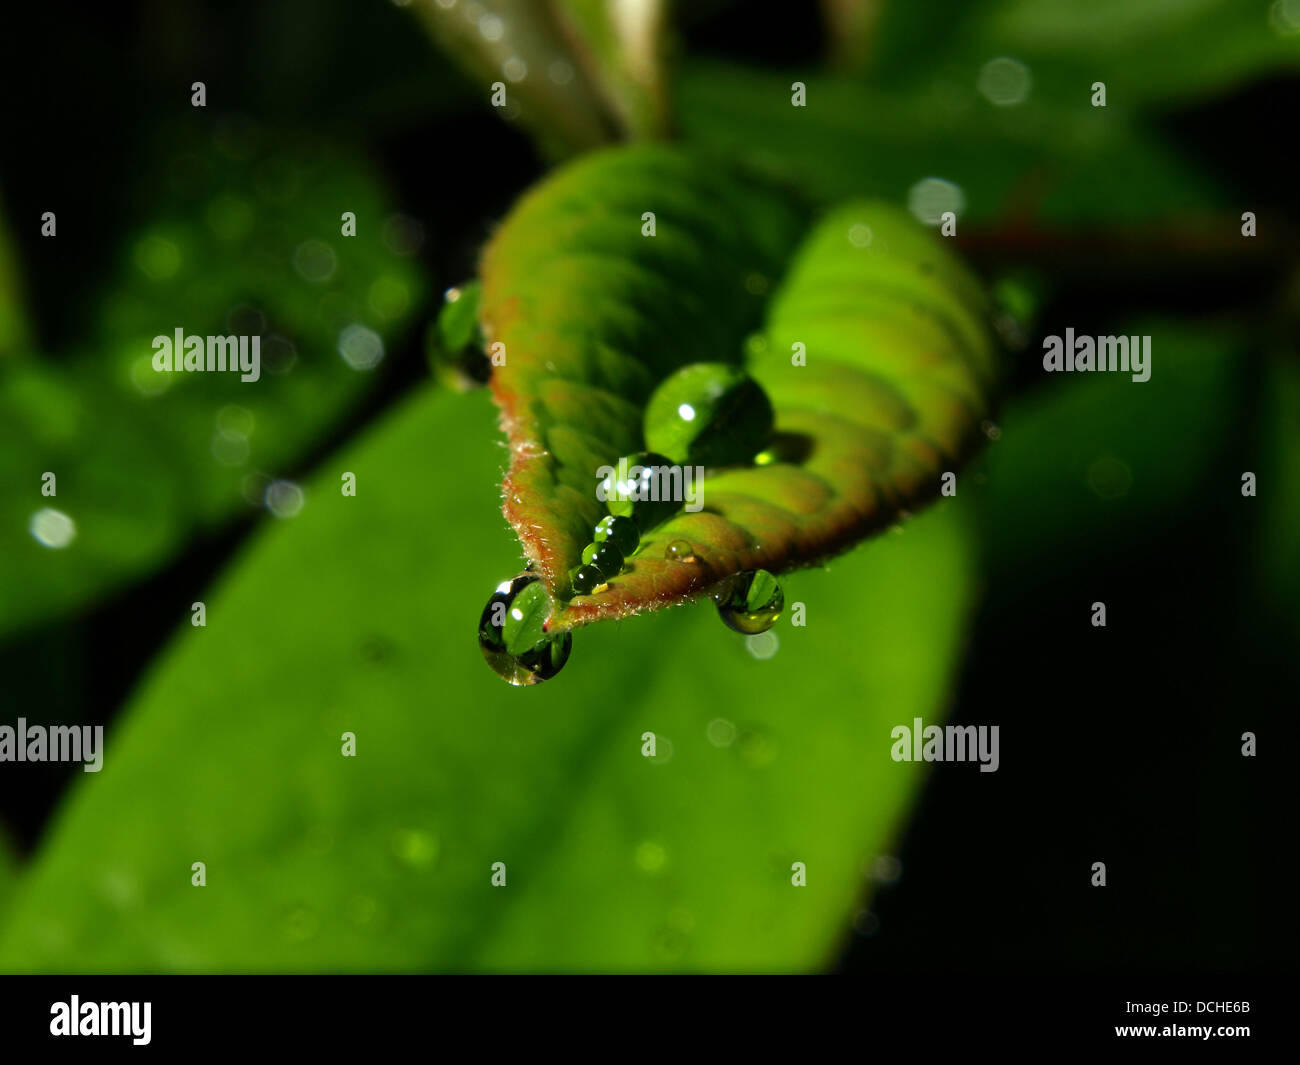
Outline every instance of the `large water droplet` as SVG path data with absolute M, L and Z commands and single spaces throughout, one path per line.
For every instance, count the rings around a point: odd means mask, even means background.
M 686 563 L 692 563 L 697 561 L 692 545 L 686 540 L 677 540 L 668 544 L 665 549 L 665 560 Z
M 772 430 L 774 418 L 773 406 L 761 386 L 742 369 L 725 363 L 695 363 L 681 368 L 659 384 L 646 404 L 643 434 L 648 447 L 672 457 L 675 461 L 711 467 L 748 464 L 765 445 Z
M 776 623 L 784 607 L 784 595 L 775 577 L 766 570 L 756 570 L 738 574 L 712 595 L 722 620 L 732 629 L 745 635 L 753 635 L 767 631 Z
M 607 541 L 612 541 L 625 558 L 630 557 L 639 545 L 639 532 L 635 523 L 631 518 L 607 514 L 594 528 L 594 542 L 598 544 Z
M 489 666 L 510 684 L 518 686 L 539 683 L 556 675 L 567 661 L 571 646 L 571 634 L 566 630 L 555 636 L 546 632 L 545 625 L 551 614 L 551 600 L 537 575 L 526 572 L 498 586 L 485 607 L 479 623 L 478 636 L 480 648 Z

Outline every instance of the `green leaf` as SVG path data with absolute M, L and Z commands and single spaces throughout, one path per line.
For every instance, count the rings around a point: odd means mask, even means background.
M 723 627 L 710 605 L 580 632 L 564 676 L 540 687 L 509 688 L 484 665 L 473 643 L 474 618 L 495 584 L 519 565 L 513 537 L 493 509 L 500 459 L 487 395 L 423 392 L 318 473 L 298 518 L 267 528 L 208 596 L 207 628 L 182 627 L 106 737 L 103 771 L 80 779 L 14 897 L 0 933 L 0 971 L 812 970 L 831 960 L 866 892 L 862 863 L 891 849 L 922 767 L 890 760 L 893 726 L 940 719 L 972 600 L 971 543 L 954 500 L 829 568 L 794 575 L 786 591 L 807 606 L 807 627 L 781 627 L 752 644 Z M 357 472 L 357 497 L 338 493 L 338 470 Z M 792 862 L 806 863 L 808 887 L 791 886 Z M 490 886 L 492 863 L 506 863 L 507 887 Z M 206 887 L 190 886 L 193 862 L 206 862 Z M 340 756 L 342 733 L 356 733 L 356 757 Z M 656 757 L 641 757 L 644 731 L 657 735 Z
M 482 319 L 487 337 L 504 345 L 506 363 L 493 369 L 492 386 L 512 450 L 503 510 L 553 596 L 566 596 L 569 578 L 605 509 L 594 490 L 603 468 L 642 448 L 642 410 L 656 382 L 687 363 L 748 360 L 748 370 L 766 389 L 776 413 L 774 459 L 768 466 L 707 470 L 693 506 L 647 533 L 623 574 L 593 595 L 575 597 L 551 617 L 552 630 L 681 603 L 740 571 L 763 568 L 779 573 L 831 557 L 937 495 L 942 472 L 956 467 L 979 439 L 997 374 L 983 291 L 962 265 L 903 212 L 880 203 L 847 203 L 812 225 L 796 199 L 766 183 L 740 176 L 715 160 L 661 147 L 606 151 L 571 164 L 523 198 L 498 231 L 484 257 Z M 685 564 L 665 558 L 665 547 L 679 539 L 692 544 L 697 562 Z
M 1148 223 L 1213 203 L 1214 186 L 1170 146 L 1167 135 L 1143 123 L 1130 107 L 1091 108 L 1085 95 L 1071 104 L 1032 96 L 1022 107 L 997 108 L 980 97 L 974 87 L 979 65 L 963 71 L 968 83 L 955 86 L 950 79 L 904 89 L 866 85 L 855 79 L 804 74 L 782 75 L 705 59 L 684 64 L 679 82 L 680 124 L 686 139 L 745 160 L 781 178 L 795 180 L 825 200 L 867 195 L 904 203 L 914 185 L 929 177 L 939 177 L 961 190 L 955 208 L 960 222 L 991 220 L 1005 214 L 1076 224 L 1104 220 Z M 806 82 L 807 107 L 795 108 L 789 103 L 792 78 Z
M 1059 568 L 1062 556 L 1079 561 L 1112 554 L 1118 544 L 1159 543 L 1185 525 L 1187 515 L 1214 497 L 1228 502 L 1239 489 L 1237 477 L 1225 468 L 1236 431 L 1234 411 L 1243 410 L 1248 384 L 1247 344 L 1238 326 L 1201 323 L 1193 325 L 1159 317 L 1123 320 L 1098 332 L 1151 337 L 1151 376 L 1147 382 L 1135 382 L 1122 373 L 1053 374 L 1036 389 L 1020 395 L 999 418 L 999 438 L 974 465 L 975 488 L 986 504 L 986 529 L 994 578 L 1011 583 L 1040 567 L 1045 573 Z M 1046 332 L 1060 331 L 1059 323 L 1044 325 Z

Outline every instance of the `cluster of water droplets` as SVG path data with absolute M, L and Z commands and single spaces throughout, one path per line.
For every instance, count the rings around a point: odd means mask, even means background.
M 644 438 L 668 449 L 670 455 L 650 451 L 621 459 L 604 478 L 599 494 L 610 510 L 594 527 L 592 540 L 581 551 L 581 563 L 567 574 L 570 597 L 600 594 L 642 548 L 643 535 L 681 511 L 682 500 L 663 499 L 653 490 L 658 470 L 685 463 L 711 467 L 753 464 L 772 438 L 773 410 L 760 386 L 740 369 L 726 365 L 701 363 L 682 368 L 663 382 L 648 402 Z M 483 611 L 477 636 L 487 664 L 513 685 L 536 684 L 555 676 L 567 661 L 571 647 L 570 631 L 548 629 L 553 603 L 539 575 L 527 571 L 499 585 Z M 717 586 L 711 596 L 725 625 L 746 636 L 764 633 L 778 621 L 785 599 L 775 576 L 763 569 L 736 574 Z M 700 562 L 694 545 L 679 538 L 664 546 L 664 559 L 688 566 Z

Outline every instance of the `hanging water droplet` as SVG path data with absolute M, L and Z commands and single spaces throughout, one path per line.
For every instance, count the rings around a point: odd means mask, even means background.
M 526 572 L 499 585 L 488 602 L 479 621 L 478 636 L 480 648 L 489 666 L 510 684 L 518 686 L 539 683 L 556 675 L 567 661 L 571 647 L 571 634 L 566 630 L 554 636 L 544 629 L 551 612 L 550 598 L 537 574 Z
M 665 549 L 665 558 L 670 561 L 686 563 L 692 563 L 697 561 L 692 545 L 684 540 L 677 540 L 668 544 Z
M 756 570 L 739 574 L 726 583 L 712 596 L 722 619 L 733 630 L 745 635 L 754 635 L 767 631 L 777 622 L 784 606 L 784 595 L 775 577 L 766 570 Z

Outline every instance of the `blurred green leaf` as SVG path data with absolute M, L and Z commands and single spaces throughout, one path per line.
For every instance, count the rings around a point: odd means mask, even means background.
M 1004 215 L 1077 223 L 1103 220 L 1147 222 L 1204 208 L 1213 201 L 1213 183 L 1183 161 L 1161 135 L 1143 125 L 1130 109 L 1090 107 L 1086 96 L 1069 105 L 1033 97 L 1017 108 L 996 108 L 977 93 L 973 70 L 967 83 L 936 82 L 902 89 L 868 86 L 854 79 L 802 73 L 781 75 L 714 61 L 684 63 L 678 89 L 681 125 L 686 139 L 743 158 L 783 179 L 797 181 L 826 201 L 870 195 L 905 204 L 913 187 L 926 178 L 939 178 L 957 187 L 944 193 L 959 219 L 984 221 Z M 806 84 L 806 107 L 791 106 L 791 85 L 796 79 Z
M 1300 367 L 1292 344 L 1268 359 L 1263 372 L 1263 403 L 1252 468 L 1240 471 L 1257 474 L 1257 497 L 1241 499 L 1240 505 L 1257 507 L 1257 541 L 1252 557 L 1253 580 L 1279 638 L 1300 649 L 1300 513 Z M 1240 496 L 1240 474 L 1234 487 Z
M 260 505 L 268 482 L 285 474 L 368 389 L 374 374 L 348 364 L 339 352 L 349 336 L 371 356 L 399 337 L 424 299 L 425 279 L 375 177 L 322 145 L 279 137 L 253 127 L 221 125 L 213 146 L 178 138 L 158 168 L 166 177 L 149 222 L 135 232 L 121 252 L 120 274 L 102 298 L 95 345 L 56 362 L 17 355 L 0 363 L 0 479 L 8 486 L 0 531 L 0 633 L 58 615 L 164 563 L 194 535 Z M 247 384 L 231 373 L 163 374 L 152 369 L 154 336 L 261 335 L 261 377 Z M 57 510 L 75 523 L 75 539 L 54 551 L 28 530 L 45 510 Z M 356 237 L 341 236 L 343 211 L 356 214 Z M 42 496 L 42 474 L 57 476 L 57 496 Z
M 885 80 L 905 83 L 934 73 L 974 85 L 984 62 L 1007 56 L 1029 68 L 1033 95 L 1061 103 L 1088 102 L 1094 81 L 1106 83 L 1108 108 L 1180 102 L 1230 90 L 1251 76 L 1300 68 L 1300 16 L 1283 4 L 1234 0 L 1007 0 L 970 4 L 956 1 L 945 16 L 932 5 L 888 4 L 877 30 L 880 65 L 875 72 Z
M 741 571 L 760 568 L 783 572 L 839 552 L 938 494 L 941 473 L 958 465 L 977 440 L 996 372 L 984 293 L 963 266 L 907 215 L 878 203 L 845 204 L 819 223 L 796 250 L 802 218 L 785 194 L 736 176 L 715 162 L 659 147 L 605 151 L 570 165 L 529 194 L 503 223 L 484 255 L 482 321 L 491 341 L 504 344 L 505 362 L 493 368 L 492 384 L 510 441 L 512 462 L 504 488 L 505 512 L 553 595 L 562 595 L 605 507 L 595 496 L 600 469 L 642 449 L 641 420 L 649 390 L 670 372 L 691 362 L 746 361 L 776 410 L 775 461 L 763 466 L 707 471 L 699 488 L 704 510 L 680 513 L 643 535 L 639 552 L 606 590 L 575 598 L 552 617 L 551 626 L 570 626 L 676 604 Z M 687 541 L 697 561 L 686 565 L 664 557 L 668 543 Z M 643 234 L 643 211 L 655 211 L 655 234 Z M 768 289 L 765 331 L 745 339 L 756 327 Z
M 9 895 L 16 883 L 19 872 L 19 863 L 4 830 L 0 827 L 0 914 L 3 914 Z
M 1205 493 L 1217 493 L 1223 506 L 1239 495 L 1239 486 L 1224 469 L 1248 383 L 1246 342 L 1236 325 L 1191 324 L 1164 318 L 1129 320 L 1106 333 L 1151 336 L 1151 377 L 1140 383 L 1121 373 L 1056 374 L 1035 391 L 1022 393 L 1000 417 L 998 439 L 972 467 L 978 493 L 987 505 L 983 511 L 995 579 L 1024 581 L 1023 574 L 1034 566 L 1057 567 L 1065 557 L 1077 563 L 1146 541 L 1159 542 L 1185 521 L 1185 513 L 1210 504 Z M 1041 361 L 1042 345 L 1033 345 L 1022 357 Z M 1055 323 L 1044 323 L 1045 331 L 1059 331 Z
M 103 772 L 80 781 L 16 896 L 0 937 L 0 968 L 6 971 L 267 970 L 811 970 L 826 964 L 864 895 L 863 861 L 889 850 L 921 771 L 889 758 L 892 726 L 940 719 L 972 598 L 970 543 L 954 501 L 824 570 L 795 575 L 786 598 L 806 604 L 807 622 L 746 641 L 721 625 L 710 606 L 580 632 L 564 674 L 540 688 L 508 688 L 484 665 L 474 644 L 475 619 L 495 583 L 519 567 L 513 538 L 494 510 L 500 461 L 487 396 L 424 392 L 351 450 L 324 464 L 297 519 L 265 531 L 210 596 L 207 628 L 183 627 L 106 739 Z M 356 498 L 339 494 L 339 470 L 357 473 Z M 194 861 L 206 862 L 207 887 L 189 885 Z M 807 864 L 807 887 L 791 886 L 792 862 Z M 342 733 L 356 733 L 356 757 L 340 756 Z M 640 755 L 645 731 L 659 737 L 655 758 Z M 507 886 L 490 886 L 494 862 L 506 863 Z

